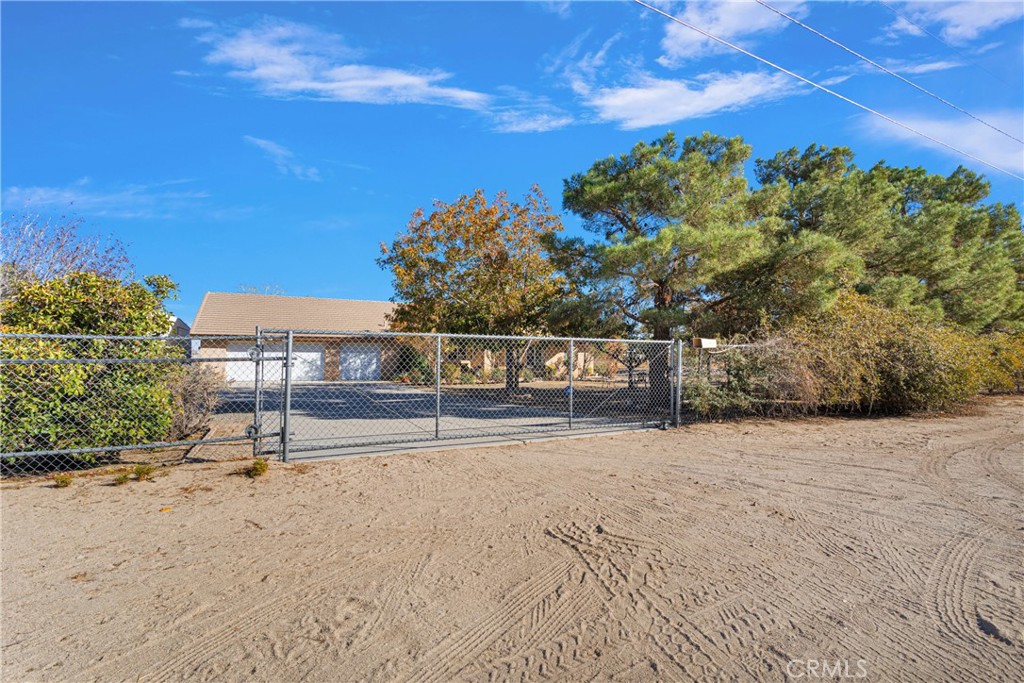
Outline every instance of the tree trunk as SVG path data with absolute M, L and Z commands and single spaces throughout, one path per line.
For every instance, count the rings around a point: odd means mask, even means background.
M 652 411 L 664 412 L 666 416 L 671 415 L 671 396 L 672 386 L 669 363 L 669 344 L 660 344 L 651 348 L 648 359 L 650 372 L 650 398 Z M 658 341 L 671 340 L 671 329 L 667 327 L 655 326 L 654 331 L 654 339 Z
M 505 390 L 506 394 L 511 394 L 519 389 L 519 374 L 521 369 L 516 350 L 509 341 L 505 351 Z
M 652 348 L 648 358 L 650 373 L 650 393 L 651 407 L 653 411 L 664 411 L 666 416 L 671 415 L 671 394 L 672 390 L 669 363 L 669 344 L 659 344 L 656 348 Z M 656 290 L 654 300 L 655 308 L 662 310 L 669 309 L 671 305 L 672 293 L 670 288 L 659 283 Z M 668 341 L 672 338 L 671 327 L 665 324 L 656 324 L 653 329 L 653 338 L 657 341 Z

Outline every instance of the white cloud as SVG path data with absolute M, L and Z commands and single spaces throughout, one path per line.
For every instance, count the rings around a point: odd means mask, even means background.
M 559 72 L 561 76 L 569 86 L 577 95 L 585 95 L 589 94 L 598 72 L 605 66 L 610 48 L 623 37 L 621 33 L 617 33 L 606 39 L 596 52 L 588 52 L 578 57 L 583 43 L 589 35 L 589 31 L 578 37 L 556 56 L 551 66 L 546 70 L 550 73 Z
M 556 15 L 559 17 L 564 19 L 569 17 L 571 13 L 571 2 L 568 0 L 542 0 L 540 4 L 545 11 Z
M 624 129 L 641 128 L 701 117 L 724 111 L 731 111 L 782 98 L 799 91 L 800 87 L 794 80 L 783 74 L 769 74 L 758 72 L 738 72 L 729 74 L 715 73 L 705 74 L 692 81 L 658 79 L 648 74 L 641 74 L 633 86 L 596 89 L 585 101 L 595 109 L 600 120 L 616 122 Z
M 1018 174 L 1024 174 L 1024 150 L 1020 144 L 978 122 L 956 115 L 945 117 L 931 117 L 914 114 L 893 113 L 891 117 L 936 139 L 946 142 L 990 163 Z M 965 165 L 991 176 L 997 172 L 931 141 L 879 118 L 866 115 L 861 121 L 864 128 L 869 134 L 932 149 L 961 160 Z M 1018 136 L 1024 131 L 1024 112 L 977 112 L 978 116 L 1001 129 Z
M 564 110 L 552 104 L 549 98 L 535 95 L 514 87 L 504 86 L 499 88 L 495 103 L 490 112 L 490 116 L 495 131 L 506 133 L 546 132 L 566 127 L 574 122 L 573 116 Z
M 44 186 L 12 186 L 3 190 L 3 202 L 5 210 L 25 210 L 32 211 L 51 210 L 70 211 L 88 216 L 136 219 L 166 219 L 180 216 L 180 212 L 194 207 L 210 195 L 204 191 L 194 190 L 168 189 L 186 184 L 191 181 L 181 180 L 150 184 L 132 184 L 106 189 L 96 188 L 87 177 L 62 187 Z
M 512 109 L 493 112 L 493 117 L 496 131 L 508 133 L 546 132 L 563 128 L 575 122 L 572 116 L 559 110 L 550 112 Z
M 287 98 L 302 97 L 332 101 L 380 104 L 421 103 L 479 110 L 489 105 L 490 97 L 484 93 L 443 85 L 452 75 L 438 69 L 403 69 L 357 63 L 362 56 L 360 52 L 346 45 L 341 37 L 303 24 L 268 18 L 251 27 L 228 31 L 212 30 L 200 36 L 200 40 L 212 46 L 206 62 L 227 67 L 229 76 L 252 83 L 261 92 L 269 97 Z
M 178 21 L 178 27 L 189 29 L 207 29 L 212 28 L 216 25 L 210 21 L 202 19 L 190 18 L 184 18 Z
M 300 164 L 291 150 L 275 142 L 268 140 L 246 135 L 242 137 L 246 142 L 263 150 L 267 158 L 273 162 L 281 174 L 293 176 L 301 180 L 319 181 L 321 179 L 318 169 Z
M 963 66 L 961 62 L 946 60 L 935 60 L 937 61 L 914 63 L 899 61 L 888 61 L 884 65 L 892 71 L 908 75 L 917 75 L 942 71 Z
M 909 16 L 910 22 L 900 17 L 887 28 L 887 35 L 893 37 L 905 34 L 920 36 L 924 33 L 914 24 L 937 28 L 942 38 L 952 43 L 960 45 L 968 43 L 983 34 L 1005 24 L 1020 20 L 1024 15 L 1024 3 L 991 1 L 987 2 L 973 0 L 964 2 L 918 2 L 906 3 L 897 9 L 902 13 Z
M 745 46 L 746 39 L 761 35 L 776 33 L 786 28 L 791 22 L 751 0 L 704 0 L 687 2 L 682 12 L 673 13 L 676 17 L 726 40 Z M 730 51 L 728 47 L 707 38 L 685 26 L 666 20 L 665 34 L 660 44 L 664 53 L 658 60 L 659 64 L 670 68 L 679 66 L 689 60 Z M 802 18 L 808 13 L 804 2 L 781 1 L 771 3 L 780 10 L 797 18 Z

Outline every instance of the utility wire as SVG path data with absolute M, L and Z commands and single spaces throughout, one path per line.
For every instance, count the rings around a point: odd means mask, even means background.
M 1003 77 L 998 76 L 988 69 L 983 66 L 952 44 L 940 36 L 933 33 L 883 0 L 878 0 L 879 3 L 895 15 L 935 40 L 943 44 L 962 58 L 1001 82 L 1009 85 L 1009 81 Z
M 755 0 L 758 4 L 792 22 L 886 73 L 900 80 L 910 86 L 1009 138 L 1024 145 L 1023 140 L 987 122 L 968 111 L 928 90 L 914 82 L 859 53 L 788 14 L 770 5 L 763 0 Z
M 742 53 L 754 59 L 811 86 L 853 105 L 862 110 L 879 117 L 886 121 L 948 149 L 1019 180 L 1024 181 L 1024 177 L 971 154 L 931 136 L 891 117 L 847 97 L 829 88 L 808 79 L 726 40 L 718 37 L 704 30 L 640 0 L 633 0 L 633 2 L 701 34 L 708 38 Z

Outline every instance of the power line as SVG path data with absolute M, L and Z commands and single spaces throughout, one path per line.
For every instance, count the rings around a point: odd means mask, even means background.
M 852 49 L 823 33 L 761 0 L 754 0 L 760 5 L 809 31 L 884 72 L 898 79 L 914 88 L 1009 138 L 1023 144 L 1023 140 L 987 122 L 968 111 L 934 93 Z
M 632 0 L 636 3 L 669 19 L 701 34 L 708 38 L 742 53 L 785 74 L 857 107 L 882 119 L 932 142 L 1019 180 L 1024 180 L 1024 177 L 971 154 L 931 136 L 891 117 L 806 78 L 730 42 L 648 4 L 640 0 Z
M 988 69 L 983 66 L 952 44 L 940 36 L 933 33 L 893 7 L 883 0 L 878 0 L 879 3 L 895 15 L 928 36 L 941 43 L 954 52 L 966 61 L 972 64 L 1001 82 L 1008 84 L 1010 82 L 1003 77 L 998 76 Z

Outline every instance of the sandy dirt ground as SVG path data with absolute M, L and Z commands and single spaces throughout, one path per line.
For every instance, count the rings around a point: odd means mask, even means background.
M 529 681 L 815 680 L 845 676 L 872 681 L 1024 681 L 1024 400 L 989 399 L 977 415 L 923 419 L 829 419 L 701 425 L 670 431 L 292 465 L 274 464 L 260 480 L 230 474 L 238 463 L 203 463 L 170 468 L 154 481 L 111 487 L 110 476 L 78 479 L 67 489 L 36 482 L 2 489 L 2 678 L 6 681 Z

